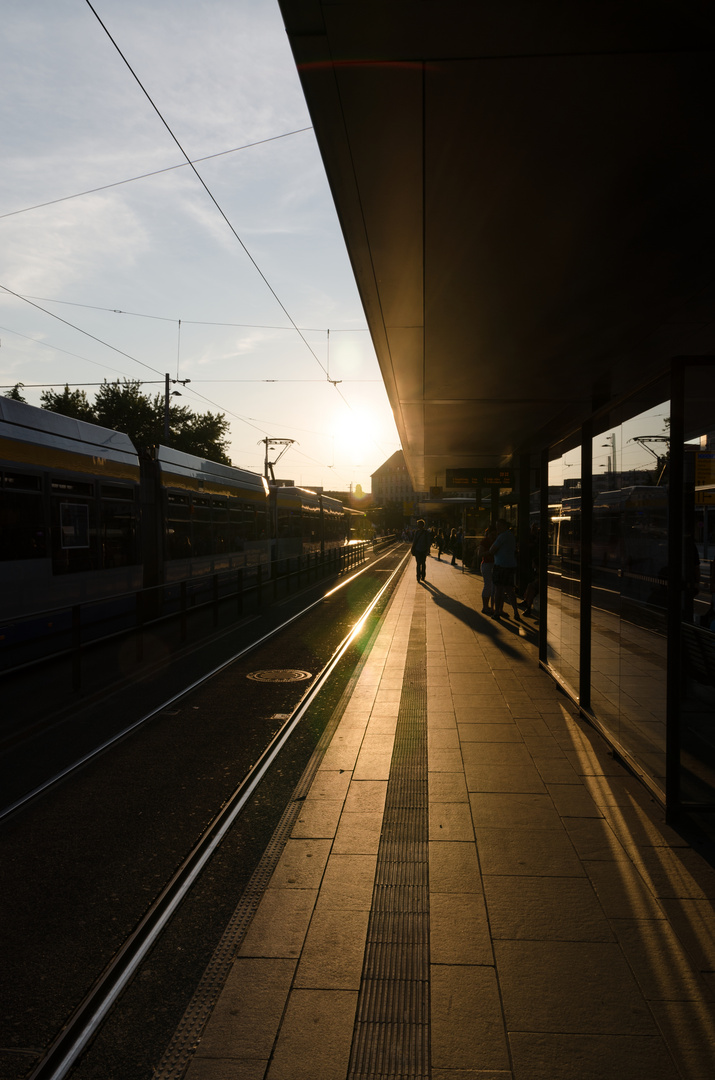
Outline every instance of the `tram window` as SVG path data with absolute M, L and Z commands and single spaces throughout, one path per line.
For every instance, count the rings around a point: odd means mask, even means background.
M 262 508 L 255 511 L 255 537 L 258 539 L 264 539 L 267 537 L 266 510 Z
M 170 560 L 187 558 L 192 555 L 191 532 L 189 521 L 170 520 L 167 524 L 165 538 L 166 558 Z
M 196 522 L 207 523 L 211 521 L 211 510 L 209 505 L 206 505 L 204 501 L 195 500 L 192 506 L 191 511 L 192 517 Z
M 96 504 L 88 502 L 70 502 L 66 499 L 54 498 L 51 503 L 52 525 L 52 545 L 53 573 L 58 574 L 81 572 L 99 569 L 96 518 Z
M 111 568 L 137 564 L 140 560 L 137 541 L 137 512 L 136 507 L 125 502 L 103 499 L 100 508 L 100 531 L 103 568 Z
M 5 561 L 38 558 L 47 557 L 47 532 L 44 516 L 44 505 L 42 499 L 36 494 L 16 492 L 5 490 L 0 501 L 0 560 Z
M 168 493 L 167 499 L 166 518 L 171 521 L 188 521 L 190 513 L 189 497 L 176 495 L 172 493 Z
M 51 481 L 51 489 L 53 493 L 65 495 L 92 496 L 94 493 L 94 485 L 91 483 L 78 481 L 74 480 L 53 478 Z
M 254 540 L 256 533 L 255 510 L 250 504 L 244 504 L 242 511 L 242 516 L 241 535 L 243 540 Z
M 203 556 L 212 554 L 212 530 L 210 522 L 194 521 L 192 531 L 192 554 L 195 556 Z
M 135 487 L 123 485 L 101 484 L 101 497 L 120 500 L 135 501 Z
M 33 475 L 11 472 L 5 472 L 3 476 L 3 487 L 14 490 L 34 491 L 38 492 L 42 492 L 42 477 L 38 475 Z

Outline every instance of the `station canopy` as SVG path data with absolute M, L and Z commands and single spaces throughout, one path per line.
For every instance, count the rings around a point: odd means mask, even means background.
M 507 466 L 577 428 L 593 410 L 666 369 L 673 355 L 713 353 L 715 143 L 713 133 L 715 6 L 698 0 L 645 4 L 638 0 L 498 0 L 279 0 L 410 473 L 416 491 L 445 484 L 446 469 Z

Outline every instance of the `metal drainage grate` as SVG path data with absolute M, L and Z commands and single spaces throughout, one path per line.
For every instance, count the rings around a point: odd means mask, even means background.
M 312 677 L 311 673 L 294 669 L 278 669 L 276 670 L 267 670 L 254 672 L 247 675 L 247 678 L 261 682 L 292 682 L 303 681 Z

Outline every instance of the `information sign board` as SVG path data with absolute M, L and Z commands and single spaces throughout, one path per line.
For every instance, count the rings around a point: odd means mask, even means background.
M 478 488 L 490 486 L 509 487 L 513 488 L 514 484 L 513 470 L 509 468 L 462 468 L 446 470 L 446 487 L 451 488 Z

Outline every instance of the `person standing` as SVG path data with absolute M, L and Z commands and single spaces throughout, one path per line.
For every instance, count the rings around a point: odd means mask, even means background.
M 496 529 L 490 525 L 487 529 L 479 545 L 480 569 L 483 578 L 482 601 L 482 613 L 491 614 L 493 607 L 493 577 L 494 557 L 490 549 L 497 536 Z
M 494 558 L 493 580 L 494 586 L 494 609 L 491 614 L 493 618 L 500 618 L 503 613 L 504 600 L 507 599 L 512 604 L 514 613 L 514 621 L 521 622 L 517 604 L 515 585 L 515 575 L 517 566 L 516 549 L 516 538 L 505 518 L 499 518 L 496 523 L 496 538 L 491 546 L 490 551 Z
M 411 552 L 414 556 L 416 560 L 416 574 L 418 583 L 425 580 L 426 568 L 426 559 L 432 544 L 432 539 L 430 531 L 425 528 L 425 522 L 422 518 L 417 521 L 417 529 L 414 536 L 411 548 Z

